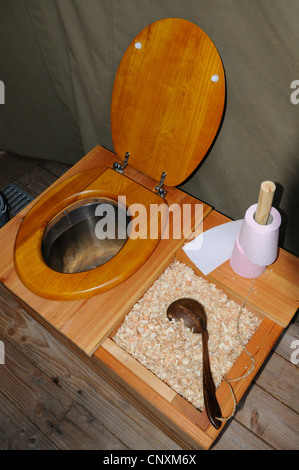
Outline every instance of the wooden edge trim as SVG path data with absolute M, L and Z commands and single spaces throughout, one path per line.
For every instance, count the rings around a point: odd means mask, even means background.
M 205 410 L 201 411 L 195 407 L 184 398 L 177 394 L 174 398 L 171 403 L 173 406 L 179 410 L 192 421 L 195 425 L 200 427 L 204 431 L 210 426 L 210 422 L 207 415 Z
M 268 318 L 264 318 L 260 325 L 246 346 L 247 349 L 254 358 L 255 362 L 254 369 L 251 374 L 241 380 L 230 383 L 237 403 L 239 402 L 245 392 L 263 363 L 283 330 L 283 328 Z M 221 409 L 223 417 L 230 416 L 233 411 L 234 404 L 232 395 L 228 385 L 223 381 L 222 381 L 216 393 Z M 250 359 L 244 350 L 233 365 L 227 375 L 227 379 L 233 379 L 241 376 L 246 373 L 246 371 L 250 365 Z M 221 430 L 217 430 L 211 426 L 208 431 L 208 434 L 215 439 Z
M 176 392 L 172 389 L 156 376 L 148 369 L 135 359 L 123 349 L 119 346 L 111 339 L 107 338 L 102 344 L 103 349 L 109 353 L 122 364 L 139 378 L 151 386 L 151 388 L 164 398 L 170 403 L 176 396 Z

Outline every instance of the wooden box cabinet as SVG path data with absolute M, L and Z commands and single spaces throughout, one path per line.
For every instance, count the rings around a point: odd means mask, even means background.
M 113 342 L 113 333 L 123 320 L 126 314 L 169 264 L 176 259 L 190 266 L 198 275 L 205 277 L 190 261 L 181 248 L 186 240 L 161 240 L 155 251 L 139 271 L 120 285 L 107 292 L 88 299 L 69 301 L 54 301 L 38 297 L 23 286 L 14 270 L 14 243 L 18 229 L 24 217 L 33 205 L 34 201 L 0 230 L 1 257 L 0 262 L 0 282 L 26 311 L 86 362 L 101 376 L 132 401 L 138 408 L 182 447 L 188 449 L 204 448 L 208 450 L 224 427 L 225 422 L 218 431 L 210 424 L 205 413 L 198 410 Z M 299 259 L 280 249 L 278 259 L 255 282 L 254 287 L 245 306 L 263 320 L 246 347 L 255 358 L 255 367 L 250 376 L 231 384 L 238 403 L 276 341 L 295 313 L 298 306 L 298 279 Z M 226 293 L 228 297 L 241 305 L 249 290 L 251 280 L 238 277 L 226 262 L 211 273 L 207 278 Z M 112 166 L 115 155 L 101 147 L 97 147 L 54 183 L 55 185 L 76 172 L 102 165 Z M 223 381 L 217 390 L 217 395 L 223 416 L 227 416 L 232 412 L 233 404 L 231 393 L 227 385 Z M 229 220 L 204 203 L 203 208 L 203 229 L 206 230 Z M 168 188 L 168 204 L 175 202 L 179 204 L 188 203 L 194 204 L 199 202 L 175 188 Z M 150 189 L 154 189 L 156 182 L 128 165 L 126 174 Z M 243 375 L 247 357 L 242 353 L 226 377 L 231 378 Z

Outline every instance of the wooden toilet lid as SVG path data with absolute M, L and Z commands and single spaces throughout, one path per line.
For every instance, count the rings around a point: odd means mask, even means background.
M 225 77 L 221 59 L 215 46 L 209 37 L 196 25 L 186 20 L 175 18 L 171 18 L 158 21 L 148 26 L 139 33 L 129 46 L 124 55 L 117 71 L 113 89 L 111 112 L 112 137 L 115 151 L 123 159 L 126 152 L 130 153 L 129 163 L 139 170 L 159 181 L 163 170 L 167 173 L 165 184 L 171 187 L 180 184 L 191 174 L 206 154 L 218 130 L 222 117 L 225 99 Z

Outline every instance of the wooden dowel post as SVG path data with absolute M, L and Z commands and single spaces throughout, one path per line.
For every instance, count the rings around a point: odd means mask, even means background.
M 273 198 L 276 188 L 275 184 L 271 181 L 265 181 L 261 183 L 261 184 L 256 213 L 255 214 L 255 220 L 258 224 L 262 225 L 266 225 L 268 220 L 272 204 Z

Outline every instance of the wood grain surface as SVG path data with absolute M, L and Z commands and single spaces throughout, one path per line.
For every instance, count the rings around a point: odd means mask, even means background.
M 171 187 L 182 183 L 198 165 L 206 154 L 218 130 L 222 117 L 225 99 L 225 78 L 221 59 L 216 48 L 210 38 L 196 25 L 183 19 L 171 18 L 157 21 L 143 29 L 128 47 L 118 68 L 113 88 L 111 111 L 111 125 L 114 148 L 119 157 L 123 159 L 126 152 L 130 153 L 129 162 L 137 169 L 159 181 L 163 171 L 166 172 L 166 184 Z

